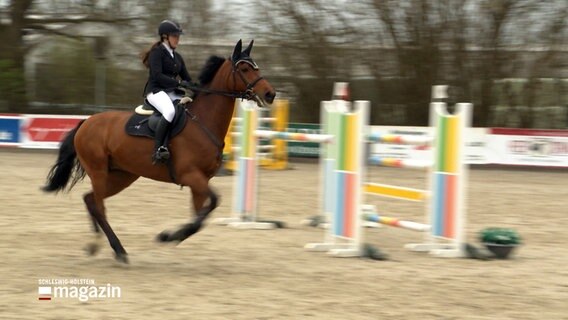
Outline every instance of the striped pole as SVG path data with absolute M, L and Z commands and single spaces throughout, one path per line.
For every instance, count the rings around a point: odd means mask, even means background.
M 408 159 L 386 158 L 381 157 L 377 155 L 374 155 L 368 158 L 368 163 L 371 165 L 391 167 L 404 168 L 423 169 L 432 167 L 432 162 L 416 160 Z
M 305 141 L 323 143 L 330 142 L 334 139 L 332 135 L 310 134 L 297 133 L 287 132 L 269 131 L 265 130 L 255 130 L 255 136 L 261 138 L 275 139 L 279 139 L 289 141 Z
M 409 221 L 401 220 L 394 218 L 389 217 L 381 216 L 377 214 L 366 214 L 363 216 L 363 220 L 375 222 L 385 225 L 407 229 L 421 232 L 430 231 L 431 228 L 430 225 Z
M 404 135 L 400 135 L 384 134 L 377 132 L 369 134 L 366 138 L 369 142 L 378 143 L 400 144 L 421 146 L 428 145 L 433 141 L 432 137 L 422 136 Z

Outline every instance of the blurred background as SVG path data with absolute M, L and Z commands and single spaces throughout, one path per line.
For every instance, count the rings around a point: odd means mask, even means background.
M 228 57 L 237 41 L 255 39 L 253 55 L 263 74 L 279 91 L 279 98 L 289 99 L 291 104 L 290 121 L 319 123 L 319 102 L 331 98 L 334 81 L 350 82 L 351 99 L 372 100 L 371 123 L 375 125 L 427 125 L 431 85 L 451 84 L 450 102 L 471 102 L 475 104 L 474 127 L 568 128 L 568 8 L 566 0 L 303 0 L 262 1 L 258 0 L 160 0 L 0 0 L 0 113 L 69 114 L 90 114 L 112 109 L 130 110 L 140 103 L 147 74 L 139 55 L 158 39 L 156 30 L 160 21 L 167 18 L 178 21 L 185 30 L 179 49 L 194 80 L 208 56 L 214 54 Z

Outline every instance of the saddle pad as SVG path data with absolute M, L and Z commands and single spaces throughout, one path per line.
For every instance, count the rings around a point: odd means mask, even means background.
M 143 137 L 154 138 L 154 132 L 149 126 L 151 116 L 152 117 L 162 117 L 162 115 L 158 113 L 154 113 L 154 114 L 150 116 L 146 115 L 141 115 L 134 113 L 129 119 L 126 124 L 125 129 L 127 134 L 135 136 L 139 136 Z M 182 131 L 185 126 L 187 122 L 187 114 L 186 110 L 183 106 L 177 105 L 176 108 L 176 112 L 173 120 L 171 124 L 170 133 L 170 138 L 171 138 L 177 135 Z

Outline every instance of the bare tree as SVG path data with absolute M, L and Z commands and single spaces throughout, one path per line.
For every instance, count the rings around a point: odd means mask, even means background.
M 285 53 L 278 56 L 290 73 L 311 76 L 315 79 L 337 79 L 365 75 L 365 72 L 352 72 L 361 64 L 368 66 L 367 72 L 376 80 L 375 89 L 367 93 L 381 101 L 397 101 L 407 106 L 407 124 L 422 125 L 427 123 L 427 105 L 430 100 L 431 85 L 443 83 L 459 87 L 455 99 L 476 102 L 474 125 L 485 126 L 489 124 L 490 108 L 493 104 L 495 81 L 507 77 L 527 77 L 538 72 L 549 74 L 560 73 L 550 68 L 554 65 L 562 66 L 564 58 L 559 55 L 558 44 L 565 43 L 566 31 L 566 7 L 562 0 L 543 1 L 534 0 L 367 0 L 358 2 L 302 0 L 271 3 L 254 1 L 248 6 L 262 9 L 256 17 L 257 32 L 268 38 Z M 539 54 L 533 50 L 536 46 L 550 48 Z
M 89 22 L 110 24 L 124 23 L 135 19 L 127 16 L 114 17 L 109 16 L 105 10 L 96 7 L 96 2 L 90 1 L 73 5 L 67 5 L 65 12 L 61 12 L 60 2 L 54 1 L 52 10 L 39 10 L 36 14 L 32 14 L 37 8 L 33 5 L 46 5 L 42 3 L 36 3 L 32 0 L 12 0 L 7 8 L 8 14 L 7 24 L 0 24 L 0 48 L 0 65 L 3 69 L 2 76 L 7 79 L 0 79 L 0 90 L 7 106 L 7 111 L 25 111 L 27 107 L 27 101 L 25 91 L 24 63 L 26 55 L 33 46 L 33 42 L 24 40 L 32 34 L 55 34 L 68 37 L 74 37 L 78 36 L 65 31 L 64 26 Z M 109 5 L 119 3 L 115 1 Z
M 18 107 L 25 105 L 25 92 L 23 67 L 24 61 L 23 30 L 26 25 L 25 14 L 32 4 L 32 0 L 14 0 L 10 2 L 8 13 L 8 18 L 10 22 L 8 25 L 0 24 L 0 37 L 3 41 L 0 41 L 0 66 L 2 69 L 2 75 L 0 79 L 0 92 L 7 101 L 8 110 L 13 110 Z
M 409 114 L 409 124 L 424 125 L 427 120 L 426 105 L 429 100 L 430 87 L 437 83 L 447 83 L 460 87 L 458 98 L 477 102 L 474 115 L 474 126 L 487 126 L 493 100 L 492 91 L 496 78 L 529 76 L 516 68 L 520 59 L 528 60 L 535 70 L 547 70 L 559 50 L 548 50 L 540 59 L 533 54 L 521 58 L 522 47 L 531 50 L 537 46 L 556 48 L 566 34 L 566 7 L 559 1 L 545 2 L 534 0 L 480 0 L 476 1 L 460 0 L 413 0 L 403 1 L 381 0 L 368 0 L 366 13 L 376 19 L 369 19 L 362 32 L 370 30 L 377 38 L 375 42 L 394 48 L 396 56 L 390 61 L 376 61 L 369 63 L 376 79 L 383 77 L 381 64 L 394 62 L 397 66 L 396 77 L 401 78 L 403 102 L 411 108 Z M 385 50 L 380 46 L 377 54 Z M 475 87 L 481 83 L 480 90 Z
M 334 2 L 318 0 L 314 1 L 308 0 L 285 0 L 274 2 L 261 2 L 255 3 L 255 9 L 258 13 L 248 26 L 257 26 L 255 32 L 265 38 L 273 48 L 271 56 L 278 57 L 272 61 L 283 67 L 281 76 L 285 76 L 298 93 L 297 98 L 301 103 L 301 107 L 296 114 L 295 121 L 318 121 L 318 114 L 319 100 L 330 98 L 333 81 L 348 80 L 351 76 L 353 64 L 351 59 L 347 59 L 350 50 L 356 50 L 345 40 L 356 32 L 349 23 L 349 19 L 342 14 L 342 6 Z
M 566 44 L 568 33 L 567 23 L 568 19 L 568 7 L 549 5 L 539 18 L 548 22 L 536 35 L 540 41 L 534 41 L 541 45 L 543 49 L 539 51 L 535 51 L 535 58 L 530 63 L 528 74 L 529 80 L 527 90 L 525 90 L 526 99 L 528 110 L 521 117 L 521 127 L 534 127 L 535 122 L 539 108 L 544 106 L 538 105 L 544 101 L 535 99 L 539 91 L 545 91 L 542 84 L 536 79 L 551 77 L 562 78 L 568 76 L 568 72 L 565 68 L 568 64 L 566 60 L 566 54 L 562 55 L 560 48 L 563 44 Z M 555 94 L 560 95 L 562 94 L 559 89 Z M 554 122 L 554 119 L 549 119 L 549 123 Z
M 166 18 L 178 20 L 188 32 L 189 41 L 226 39 L 230 36 L 258 38 L 255 54 L 275 67 L 267 75 L 280 86 L 295 88 L 302 110 L 310 110 L 294 121 L 317 121 L 319 101 L 329 97 L 333 82 L 343 80 L 355 83 L 353 91 L 362 93 L 356 98 L 371 99 L 375 103 L 398 103 L 406 106 L 407 125 L 423 125 L 427 123 L 427 108 L 431 85 L 443 83 L 461 87 L 459 99 L 475 102 L 474 126 L 486 126 L 494 100 L 495 81 L 507 77 L 536 78 L 544 76 L 566 77 L 566 25 L 568 11 L 563 0 L 416 0 L 365 0 L 356 2 L 344 0 L 284 0 L 273 2 L 228 0 L 221 2 L 199 0 L 189 3 L 181 0 L 152 1 L 144 0 L 81 1 L 75 2 L 56 0 L 37 2 L 30 0 L 13 0 L 4 10 L 6 18 L 0 20 L 0 58 L 2 98 L 8 100 L 11 107 L 25 105 L 22 66 L 27 52 L 33 43 L 29 34 L 60 34 L 64 36 L 77 36 L 60 27 L 92 21 L 108 24 L 128 23 L 133 11 L 138 18 L 123 31 L 153 35 L 159 22 Z M 128 37 L 122 37 L 123 52 L 113 51 L 113 55 L 133 57 L 143 48 Z M 527 112 L 523 125 L 530 126 L 535 114 Z M 43 15 L 29 15 L 41 5 Z

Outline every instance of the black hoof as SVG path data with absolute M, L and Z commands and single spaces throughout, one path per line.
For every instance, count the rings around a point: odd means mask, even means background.
M 369 258 L 373 260 L 379 260 L 384 261 L 389 259 L 387 255 L 380 251 L 379 249 L 368 244 L 365 244 L 363 250 L 363 257 L 365 257 Z
M 129 264 L 129 260 L 128 259 L 127 254 L 116 254 L 115 258 L 118 262 L 126 264 Z
M 188 223 L 178 230 L 174 232 L 163 231 L 156 237 L 157 241 L 162 242 L 175 242 L 180 243 L 189 237 L 197 232 L 201 227 L 201 223 Z
M 100 246 L 98 244 L 94 243 L 90 243 L 86 245 L 84 249 L 89 256 L 93 256 L 96 255 L 99 251 L 100 250 Z
M 181 234 L 179 231 L 175 232 L 172 233 L 167 231 L 164 231 L 157 235 L 156 240 L 157 241 L 163 243 L 175 242 L 178 243 L 182 241 L 181 238 Z
M 326 217 L 322 216 L 312 216 L 314 217 L 310 217 L 310 221 L 309 226 L 313 227 L 317 227 L 321 224 L 325 223 L 326 219 Z
M 156 236 L 156 241 L 161 242 L 170 242 L 174 239 L 171 238 L 171 233 L 167 231 L 163 231 Z

